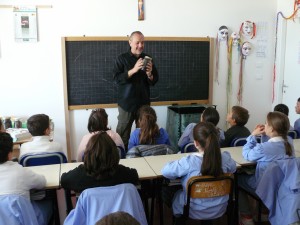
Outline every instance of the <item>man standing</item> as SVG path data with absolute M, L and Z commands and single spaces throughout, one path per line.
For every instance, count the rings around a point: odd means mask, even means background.
M 150 105 L 150 86 L 153 86 L 158 80 L 158 72 L 151 59 L 147 64 L 145 68 L 143 68 L 145 55 L 146 56 L 150 57 L 143 52 L 144 48 L 144 35 L 139 31 L 134 31 L 130 36 L 129 43 L 130 47 L 129 51 L 118 56 L 115 62 L 113 71 L 114 75 L 113 76 L 114 80 L 118 86 L 118 109 L 119 113 L 118 118 L 117 132 L 121 137 L 127 150 L 132 124 L 135 120 L 138 109 L 143 105 Z

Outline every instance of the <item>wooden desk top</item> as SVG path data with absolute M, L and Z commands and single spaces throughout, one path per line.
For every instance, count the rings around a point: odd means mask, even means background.
M 141 157 L 141 158 L 120 159 L 120 164 L 126 166 L 130 168 L 135 168 L 137 171 L 139 176 L 139 180 L 156 178 L 157 176 L 145 160 L 145 159 Z M 77 162 L 75 163 L 66 163 L 62 164 L 61 170 L 61 174 L 62 174 L 71 170 L 77 167 L 81 164 L 83 164 L 83 162 Z
M 300 152 L 300 139 L 293 139 L 293 143 L 295 151 L 296 151 Z
M 46 184 L 46 189 L 59 188 L 60 186 L 60 164 L 55 164 L 51 165 L 45 165 L 41 166 L 25 167 L 27 168 L 38 174 L 44 175 L 46 179 L 47 183 Z
M 27 138 L 29 139 L 19 140 L 18 142 L 18 140 L 12 143 L 15 145 L 19 145 L 18 144 L 20 145 L 27 142 L 32 141 L 32 138 Z
M 249 161 L 243 158 L 242 153 L 242 146 L 237 146 L 239 147 L 233 147 L 221 148 L 221 152 L 227 151 L 228 152 L 229 152 L 233 160 L 238 164 L 242 166 L 253 165 L 257 164 L 255 163 L 257 162 Z
M 185 156 L 186 156 L 193 153 L 184 153 L 180 154 L 174 154 L 166 155 L 150 156 L 144 157 L 144 158 L 149 165 L 153 170 L 157 176 L 162 176 L 161 170 L 164 166 L 167 163 L 171 161 L 178 160 Z

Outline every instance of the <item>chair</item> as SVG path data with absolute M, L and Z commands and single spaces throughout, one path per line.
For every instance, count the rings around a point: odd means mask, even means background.
M 20 163 L 23 167 L 44 165 L 57 164 L 66 163 L 67 159 L 64 153 L 58 152 L 52 152 L 54 153 L 49 153 L 29 154 L 24 155 L 20 158 L 19 165 Z M 53 207 L 55 224 L 60 224 L 59 213 L 56 189 L 52 189 L 50 190 L 46 190 L 45 197 L 45 198 L 54 200 L 53 201 Z
M 240 146 L 244 146 L 245 145 L 247 141 L 246 142 L 247 137 L 239 137 L 241 138 L 237 138 L 233 139 L 230 145 L 232 147 Z
M 30 201 L 26 198 L 22 196 L 18 195 L 4 195 L 0 196 L 0 212 L 1 224 L 18 225 L 39 225 L 36 215 L 36 214 Z
M 299 138 L 299 135 L 297 130 L 289 130 L 288 133 L 288 137 L 289 135 L 292 139 L 296 139 Z
M 87 225 L 94 224 L 103 217 L 111 213 L 119 211 L 123 211 L 128 213 L 134 217 L 142 225 L 147 225 L 147 222 L 142 202 L 138 192 L 136 188 L 133 184 L 125 183 L 126 184 L 114 185 L 116 186 L 102 187 L 90 188 L 85 190 L 81 193 L 76 205 L 75 209 L 72 210 L 64 221 L 64 225 Z
M 67 159 L 64 153 L 59 152 L 56 152 L 52 153 L 45 153 L 33 154 L 29 154 L 23 155 L 20 159 L 19 164 L 20 164 L 25 167 L 30 166 L 37 166 L 44 165 L 57 164 L 66 163 L 67 161 Z
M 256 193 L 269 210 L 269 219 L 271 224 L 278 225 L 284 225 L 293 224 L 296 222 L 300 222 L 299 214 L 300 210 L 300 158 L 291 157 L 286 159 L 274 161 L 268 165 L 263 175 L 258 184 L 256 189 Z
M 183 209 L 183 214 L 180 218 L 175 218 L 177 224 L 184 224 L 189 217 L 190 210 L 191 198 L 195 199 L 196 198 L 211 198 L 224 196 L 229 195 L 229 198 L 226 213 L 227 211 L 227 215 L 228 223 L 226 224 L 232 224 L 233 218 L 233 190 L 234 180 L 232 174 L 225 174 L 219 177 L 205 176 L 194 176 L 190 178 L 187 183 L 187 200 L 186 204 Z M 201 224 L 212 224 L 213 220 L 202 220 Z
M 183 149 L 183 153 L 193 152 L 197 152 L 198 151 L 193 142 L 186 144 Z
M 247 137 L 239 137 L 241 138 L 237 138 L 233 139 L 230 145 L 231 147 L 244 146 L 247 142 Z M 262 138 L 260 137 L 262 136 L 256 136 L 256 139 L 257 143 L 261 143 Z
M 117 146 L 119 153 L 120 159 L 125 159 L 126 157 L 126 152 L 124 148 L 120 146 Z

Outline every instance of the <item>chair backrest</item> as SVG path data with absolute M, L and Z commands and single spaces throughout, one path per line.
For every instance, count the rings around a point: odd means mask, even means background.
M 186 144 L 183 149 L 183 153 L 193 152 L 197 152 L 198 151 L 193 142 Z
M 289 130 L 288 133 L 288 137 L 289 135 L 292 139 L 296 139 L 299 138 L 299 135 L 297 131 L 295 130 Z
M 132 148 L 128 150 L 127 155 L 126 153 L 126 158 L 144 157 L 147 156 L 160 155 L 173 154 L 177 152 L 170 146 L 166 144 L 159 144 L 157 145 L 139 145 Z
M 233 139 L 230 145 L 232 147 L 240 146 L 244 146 L 245 145 L 247 141 L 246 142 L 247 137 L 239 137 L 241 138 L 237 138 Z
M 147 222 L 142 202 L 139 194 L 136 188 L 133 184 L 126 183 L 118 185 L 106 187 L 100 187 L 87 189 L 82 192 L 76 204 L 76 207 L 70 212 L 65 221 L 63 225 L 78 225 L 95 224 L 99 220 L 105 216 L 111 213 L 119 211 L 123 211 L 128 213 L 134 217 L 142 225 L 147 225 Z
M 27 154 L 22 156 L 19 162 L 21 165 L 25 167 L 30 166 L 35 166 L 44 165 L 57 164 L 66 163 L 67 161 L 67 159 L 64 153 L 59 152 L 55 152 L 53 153 L 47 153 L 31 154 Z
M 34 210 L 32 205 L 30 201 L 24 197 L 19 195 L 3 195 L 1 196 L 0 197 L 0 224 L 19 225 L 37 225 L 39 224 Z
M 119 153 L 120 159 L 125 159 L 126 157 L 126 152 L 124 148 L 120 146 L 117 146 Z
M 218 197 L 222 196 L 229 195 L 229 201 L 232 202 L 233 196 L 233 186 L 234 182 L 233 175 L 231 174 L 225 174 L 223 175 L 218 177 L 208 176 L 196 176 L 190 177 L 187 183 L 187 203 L 184 207 L 183 215 L 185 218 L 189 218 L 190 202 L 191 198 L 209 198 Z

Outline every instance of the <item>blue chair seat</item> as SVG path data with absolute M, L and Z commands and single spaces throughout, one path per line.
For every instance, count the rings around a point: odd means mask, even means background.
M 33 154 L 29 154 L 23 155 L 20 159 L 19 164 L 20 164 L 25 167 L 30 166 L 37 166 L 44 165 L 57 164 L 66 163 L 67 161 L 67 159 L 64 153 L 59 152 L 56 152 L 52 153 L 45 153 Z

